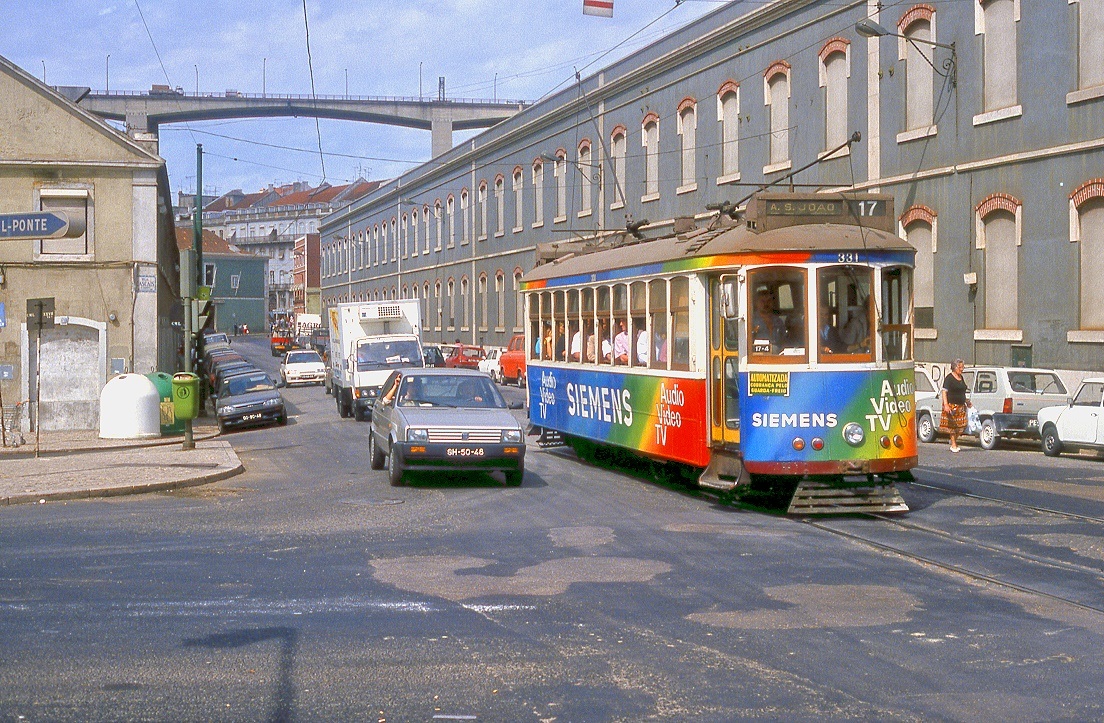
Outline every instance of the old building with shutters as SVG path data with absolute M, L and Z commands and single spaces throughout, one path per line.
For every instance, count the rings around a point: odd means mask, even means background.
M 0 388 L 7 417 L 18 403 L 26 430 L 39 419 L 42 429 L 94 429 L 98 426 L 99 392 L 110 376 L 122 372 L 175 371 L 179 363 L 178 349 L 181 343 L 178 256 L 173 236 L 172 205 L 164 159 L 78 107 L 4 58 L 0 60 L 0 214 L 58 210 L 85 220 L 86 232 L 79 238 L 0 241 Z M 27 299 L 54 298 L 56 325 L 41 332 L 26 325 Z M 34 399 L 41 398 L 41 412 L 33 406 Z

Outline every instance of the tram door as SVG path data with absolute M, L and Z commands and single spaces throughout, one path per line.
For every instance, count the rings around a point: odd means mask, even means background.
M 732 313 L 740 303 L 738 278 L 734 275 L 711 276 L 709 287 L 710 313 L 709 341 L 711 438 L 713 447 L 737 447 L 740 441 L 739 386 L 739 339 L 737 314 Z

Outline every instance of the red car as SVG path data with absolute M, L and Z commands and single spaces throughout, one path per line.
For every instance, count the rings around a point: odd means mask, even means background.
M 526 358 L 525 337 L 522 333 L 512 337 L 506 350 L 500 357 L 501 377 L 505 383 L 514 382 L 520 387 L 525 385 L 526 365 Z
M 274 329 L 271 336 L 270 347 L 272 356 L 281 356 L 294 347 L 292 332 L 289 328 L 278 328 Z
M 485 356 L 484 350 L 478 346 L 462 344 L 457 344 L 445 358 L 445 366 L 449 368 L 463 368 L 478 369 L 478 364 Z

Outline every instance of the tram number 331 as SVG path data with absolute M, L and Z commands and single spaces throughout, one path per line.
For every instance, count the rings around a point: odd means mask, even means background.
M 861 263 L 860 253 L 854 252 L 838 253 L 837 256 L 838 263 Z

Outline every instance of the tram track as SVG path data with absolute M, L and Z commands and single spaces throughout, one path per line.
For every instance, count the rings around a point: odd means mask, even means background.
M 923 488 L 976 500 L 994 503 L 1011 508 L 1031 511 L 1063 517 L 1068 519 L 1104 525 L 1104 518 L 1097 517 L 1055 509 L 1047 507 L 1017 502 L 1001 498 L 964 491 L 926 482 L 912 481 L 907 484 L 911 487 Z M 939 474 L 965 481 L 996 485 L 1001 487 L 1019 490 L 1023 488 L 1007 483 L 939 472 L 934 470 L 922 470 L 926 473 Z
M 1104 607 L 1099 607 L 971 569 L 963 565 L 941 560 L 869 538 L 851 531 L 839 529 L 823 522 L 803 517 L 800 522 L 821 531 L 874 549 L 937 568 L 971 579 L 1068 605 L 1079 609 L 1104 615 Z M 1084 574 L 1101 575 L 1100 571 L 1054 560 L 1041 560 L 997 546 L 992 546 L 971 539 L 916 525 L 903 524 L 899 521 L 868 513 L 869 518 L 931 534 L 963 544 L 971 544 L 992 552 L 1012 555 L 1039 565 L 1048 565 Z

